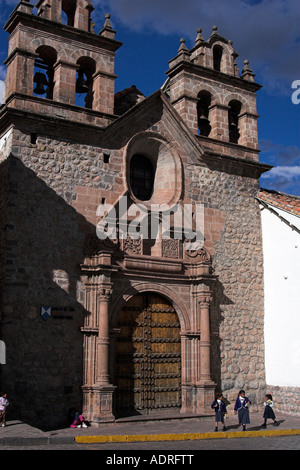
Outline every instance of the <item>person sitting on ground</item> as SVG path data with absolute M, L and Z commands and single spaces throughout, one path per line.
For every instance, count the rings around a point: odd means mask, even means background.
M 86 428 L 88 427 L 88 423 L 85 421 L 83 416 L 73 407 L 70 411 L 69 414 L 69 423 L 71 428 Z

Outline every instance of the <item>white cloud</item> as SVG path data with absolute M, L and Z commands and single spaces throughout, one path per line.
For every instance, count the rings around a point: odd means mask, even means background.
M 0 66 L 0 104 L 3 104 L 4 100 L 4 96 L 5 86 L 4 81 L 6 73 L 6 67 L 4 66 Z
M 300 166 L 276 166 L 266 173 L 261 176 L 260 182 L 262 187 L 268 187 L 271 189 L 277 188 L 275 189 L 282 192 L 300 196 Z
M 3 80 L 0 80 L 0 105 L 4 103 L 4 93 L 5 89 L 4 82 Z
M 276 190 L 300 196 L 300 148 L 295 145 L 286 146 L 282 144 L 276 144 L 266 139 L 259 142 L 262 153 L 260 157 L 261 161 L 265 161 L 275 166 L 268 172 L 264 173 L 261 177 L 261 184 L 263 187 L 267 186 L 271 189 L 277 188 Z
M 300 177 L 300 166 L 278 166 L 271 169 L 270 172 L 266 173 L 261 177 L 267 179 L 272 179 L 277 178 L 279 177 L 284 179 L 289 180 Z
M 245 59 L 249 59 L 254 72 L 258 74 L 268 92 L 290 93 L 290 85 L 293 80 L 300 79 L 299 54 L 300 47 L 299 36 L 299 25 L 300 17 L 299 0 L 263 0 L 259 1 L 239 0 L 190 0 L 184 1 L 175 0 L 94 0 L 95 12 L 98 24 L 101 20 L 96 8 L 101 7 L 101 15 L 104 9 L 108 9 L 112 16 L 111 21 L 119 22 L 133 31 L 151 31 L 163 34 L 176 34 L 190 40 L 192 47 L 197 28 L 202 27 L 205 39 L 211 35 L 211 27 L 216 24 L 221 35 L 228 39 L 232 39 L 237 52 L 240 56 L 240 67 Z
M 261 157 L 262 162 L 266 160 L 273 165 L 300 165 L 300 148 L 295 145 L 286 146 L 281 144 L 274 143 L 266 139 L 262 139 L 259 143 L 260 148 L 262 152 Z

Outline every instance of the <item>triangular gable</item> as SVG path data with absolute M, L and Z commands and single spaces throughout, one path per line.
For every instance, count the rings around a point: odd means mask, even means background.
M 139 133 L 146 132 L 155 132 L 164 136 L 169 143 L 176 145 L 182 159 L 186 158 L 186 162 L 190 164 L 196 164 L 203 167 L 212 169 L 255 178 L 259 178 L 263 172 L 270 170 L 271 166 L 260 163 L 251 159 L 239 158 L 229 155 L 221 153 L 217 153 L 209 147 L 210 140 L 208 138 L 205 146 L 192 131 L 169 101 L 163 90 L 158 90 L 147 98 L 133 107 L 118 118 L 104 130 L 103 141 L 101 137 L 101 144 L 105 147 L 113 149 L 119 149 L 124 148 L 131 139 Z M 224 143 L 220 141 L 219 144 Z
M 149 131 L 160 133 L 162 130 L 162 136 L 166 138 L 171 143 L 176 143 L 178 147 L 184 148 L 188 148 L 188 152 L 184 152 L 189 159 L 189 163 L 202 163 L 206 166 L 204 162 L 201 158 L 204 155 L 205 151 L 193 133 L 178 113 L 171 104 L 163 92 L 158 90 L 147 98 L 133 107 L 117 119 L 105 129 L 102 143 L 104 146 L 118 148 L 124 147 L 131 138 L 138 133 Z

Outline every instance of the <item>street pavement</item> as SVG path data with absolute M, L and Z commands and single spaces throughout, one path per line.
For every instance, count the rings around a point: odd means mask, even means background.
M 15 420 L 7 421 L 6 427 L 0 427 L 0 450 L 9 447 L 24 447 L 45 448 L 53 446 L 69 447 L 73 445 L 77 447 L 98 444 L 104 444 L 112 449 L 112 445 L 120 446 L 124 443 L 135 443 L 138 447 L 148 443 L 160 443 L 159 445 L 178 442 L 178 449 L 183 441 L 192 441 L 197 442 L 201 440 L 223 440 L 239 438 L 248 439 L 258 439 L 264 437 L 282 437 L 293 436 L 294 441 L 299 439 L 299 450 L 300 448 L 300 415 L 294 415 L 284 414 L 277 411 L 276 416 L 279 426 L 275 427 L 272 421 L 268 419 L 267 428 L 262 428 L 263 419 L 261 413 L 250 413 L 251 424 L 247 425 L 247 431 L 242 432 L 242 427 L 238 425 L 237 416 L 232 414 L 225 422 L 227 430 L 223 432 L 219 424 L 219 431 L 215 432 L 214 416 L 208 417 L 194 417 L 182 415 L 171 416 L 167 419 L 156 418 L 138 417 L 119 420 L 113 423 L 102 424 L 98 427 L 56 429 L 45 431 L 20 421 Z

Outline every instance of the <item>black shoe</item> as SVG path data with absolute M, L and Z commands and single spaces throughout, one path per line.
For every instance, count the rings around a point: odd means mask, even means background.
M 217 426 L 216 428 L 215 426 L 215 432 L 219 431 L 218 430 Z
M 226 431 L 227 430 L 226 426 L 223 426 L 223 431 Z
M 279 426 L 279 423 L 276 421 L 274 421 L 274 426 Z
M 263 423 L 261 426 L 261 427 L 266 428 L 267 427 L 266 423 Z

